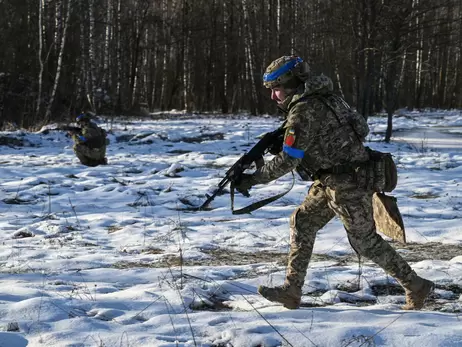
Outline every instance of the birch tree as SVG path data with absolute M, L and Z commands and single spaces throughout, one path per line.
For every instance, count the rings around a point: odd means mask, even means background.
M 58 56 L 56 64 L 56 71 L 54 79 L 53 88 L 51 92 L 50 100 L 47 106 L 44 122 L 47 123 L 50 121 L 51 117 L 52 107 L 55 99 L 58 86 L 60 79 L 61 72 L 62 66 L 63 55 L 65 47 L 67 32 L 69 24 L 70 14 L 72 6 L 73 0 L 69 0 L 68 3 L 64 0 L 62 2 L 58 2 L 59 9 L 57 11 L 58 16 L 59 20 L 57 23 L 58 27 L 56 31 L 59 33 L 56 37 Z M 62 10 L 61 6 L 66 9 L 66 13 L 62 19 Z
M 39 64 L 38 83 L 38 88 L 36 106 L 36 118 L 38 119 L 40 114 L 43 83 L 44 62 L 43 59 L 43 45 L 44 35 L 43 18 L 44 0 L 38 0 L 39 4 L 38 9 L 38 60 Z

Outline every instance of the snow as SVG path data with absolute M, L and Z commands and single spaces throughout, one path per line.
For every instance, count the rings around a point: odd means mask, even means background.
M 257 295 L 258 284 L 278 285 L 283 283 L 289 238 L 288 223 L 290 214 L 303 199 L 311 183 L 296 179 L 295 186 L 285 197 L 248 215 L 231 215 L 229 193 L 216 197 L 208 211 L 193 211 L 187 203 L 199 206 L 232 164 L 256 142 L 261 134 L 275 129 L 281 122 L 273 117 L 184 117 L 144 120 L 120 120 L 100 125 L 109 131 L 108 165 L 91 168 L 81 165 L 72 150 L 72 141 L 65 133 L 49 127 L 38 132 L 0 132 L 0 136 L 16 137 L 25 145 L 0 146 L 0 227 L 3 237 L 0 247 L 0 346 L 59 346 L 76 347 L 95 346 L 144 347 L 191 346 L 302 346 L 462 346 L 462 332 L 459 314 L 462 308 L 462 195 L 461 191 L 462 155 L 462 111 L 431 110 L 423 112 L 401 112 L 394 120 L 394 136 L 389 144 L 382 142 L 386 125 L 385 117 L 370 117 L 371 134 L 367 143 L 372 148 L 393 154 L 399 169 L 399 184 L 393 195 L 397 197 L 405 223 L 408 246 L 392 243 L 419 274 L 436 282 L 437 288 L 432 300 L 422 311 L 410 312 L 399 310 L 405 298 L 396 281 L 367 259 L 357 260 L 339 220 L 334 220 L 319 232 L 303 291 L 302 308 L 290 311 Z M 251 199 L 236 195 L 236 209 L 283 191 L 291 185 L 293 176 L 287 175 L 274 182 L 252 188 Z

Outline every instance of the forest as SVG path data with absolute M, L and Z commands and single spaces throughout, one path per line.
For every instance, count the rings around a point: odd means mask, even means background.
M 397 109 L 462 108 L 462 0 L 0 0 L 0 128 L 11 123 L 28 128 L 58 120 L 70 119 L 81 111 L 90 109 L 104 115 L 139 115 L 147 112 L 177 110 L 194 113 L 247 113 L 251 115 L 273 114 L 276 109 L 262 83 L 262 75 L 269 63 L 282 55 L 297 55 L 308 61 L 314 73 L 323 73 L 334 80 L 335 90 L 351 105 L 366 116 L 384 112 L 391 116 Z

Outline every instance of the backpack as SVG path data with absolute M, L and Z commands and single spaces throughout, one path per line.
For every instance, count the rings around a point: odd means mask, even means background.
M 369 127 L 366 118 L 361 114 L 355 111 L 348 105 L 344 99 L 337 95 L 332 93 L 328 93 L 330 94 L 324 95 L 316 94 L 317 98 L 321 100 L 326 106 L 330 108 L 337 118 L 337 119 L 341 125 L 349 124 L 352 128 L 358 138 L 359 142 L 364 142 L 366 137 L 369 132 Z
M 398 179 L 397 174 L 397 168 L 391 154 L 379 152 L 366 147 L 370 158 L 368 165 L 368 169 L 373 188 L 377 192 L 390 192 L 394 190 L 397 184 Z M 316 95 L 335 115 L 341 125 L 349 124 L 356 135 L 359 141 L 364 142 L 365 139 L 369 132 L 369 129 L 366 118 L 359 113 L 351 109 L 350 107 L 341 97 L 331 93 L 326 96 L 322 95 Z

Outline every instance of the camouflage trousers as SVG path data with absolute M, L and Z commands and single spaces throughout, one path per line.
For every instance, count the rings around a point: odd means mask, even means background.
M 73 149 L 76 155 L 80 161 L 83 165 L 90 166 L 95 167 L 93 166 L 104 165 L 108 163 L 105 157 L 106 153 L 106 148 L 105 146 L 97 148 L 90 148 L 87 146 L 80 144 L 76 144 Z
M 373 261 L 401 283 L 407 283 L 409 278 L 413 275 L 412 269 L 408 264 L 376 231 L 373 215 L 373 207 L 372 203 L 373 191 L 358 187 L 358 183 L 355 177 L 351 177 L 347 174 L 323 177 L 314 182 L 302 204 L 292 213 L 290 220 L 290 250 L 286 278 L 286 282 L 301 288 L 304 282 L 317 232 L 336 216 L 340 218 L 346 230 L 351 245 L 357 253 Z

